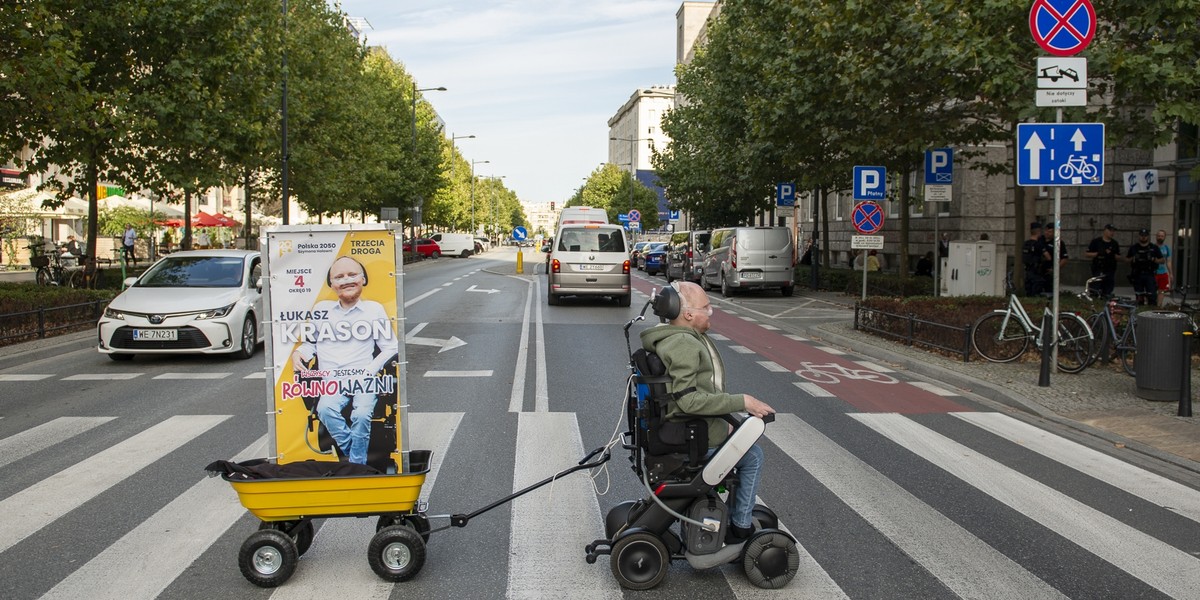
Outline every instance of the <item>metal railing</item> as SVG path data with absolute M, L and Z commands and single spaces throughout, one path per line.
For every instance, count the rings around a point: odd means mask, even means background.
M 903 341 L 907 346 L 919 345 L 936 349 L 961 356 L 964 362 L 969 362 L 971 353 L 970 336 L 971 326 L 956 326 L 920 319 L 913 314 L 901 315 L 867 307 L 859 303 L 855 303 L 854 330 L 861 330 Z M 957 347 L 948 345 L 938 339 L 952 339 L 958 337 Z
M 51 307 L 0 315 L 0 346 L 8 345 L 52 336 L 95 326 L 109 300 L 96 300 L 91 302 L 55 307 Z

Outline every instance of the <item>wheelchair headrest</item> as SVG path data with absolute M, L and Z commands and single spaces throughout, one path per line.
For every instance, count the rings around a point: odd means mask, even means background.
M 673 284 L 661 287 L 651 300 L 652 308 L 654 314 L 664 321 L 669 321 L 678 318 L 682 308 L 682 299 L 680 294 Z

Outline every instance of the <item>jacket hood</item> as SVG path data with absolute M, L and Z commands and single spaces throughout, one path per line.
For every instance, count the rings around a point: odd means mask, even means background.
M 642 331 L 640 335 L 642 342 L 643 348 L 649 351 L 654 351 L 657 344 L 662 340 L 675 334 L 682 333 L 690 335 L 699 339 L 699 334 L 694 329 L 683 326 L 660 324 Z

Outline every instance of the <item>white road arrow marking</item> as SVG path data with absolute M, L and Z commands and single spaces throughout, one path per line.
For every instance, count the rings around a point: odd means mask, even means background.
M 1028 175 L 1029 179 L 1040 179 L 1040 152 L 1045 149 L 1045 146 L 1035 131 L 1025 145 L 1023 149 L 1028 151 L 1029 157 L 1028 164 L 1029 168 Z
M 1082 130 L 1077 128 L 1075 132 L 1071 138 L 1071 141 L 1074 145 L 1075 152 L 1079 152 L 1082 151 L 1083 145 L 1086 140 L 1086 136 L 1083 134 Z
M 477 289 L 475 285 L 472 285 L 465 291 L 470 292 L 474 292 L 485 293 L 490 294 L 497 293 L 501 290 L 495 289 Z
M 406 334 L 405 341 L 406 344 L 420 345 L 440 347 L 439 353 L 441 353 L 467 344 L 466 342 L 452 335 L 449 339 L 428 338 L 415 336 L 429 323 L 420 323 L 413 328 L 410 332 Z

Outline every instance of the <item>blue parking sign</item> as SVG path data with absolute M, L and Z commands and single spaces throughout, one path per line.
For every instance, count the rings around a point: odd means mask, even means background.
M 886 168 L 881 166 L 854 166 L 853 171 L 853 200 L 884 200 L 886 196 Z
M 944 185 L 953 183 L 953 148 L 944 147 L 925 151 L 925 185 Z
M 791 183 L 777 183 L 777 207 L 791 207 L 795 205 L 795 184 Z

